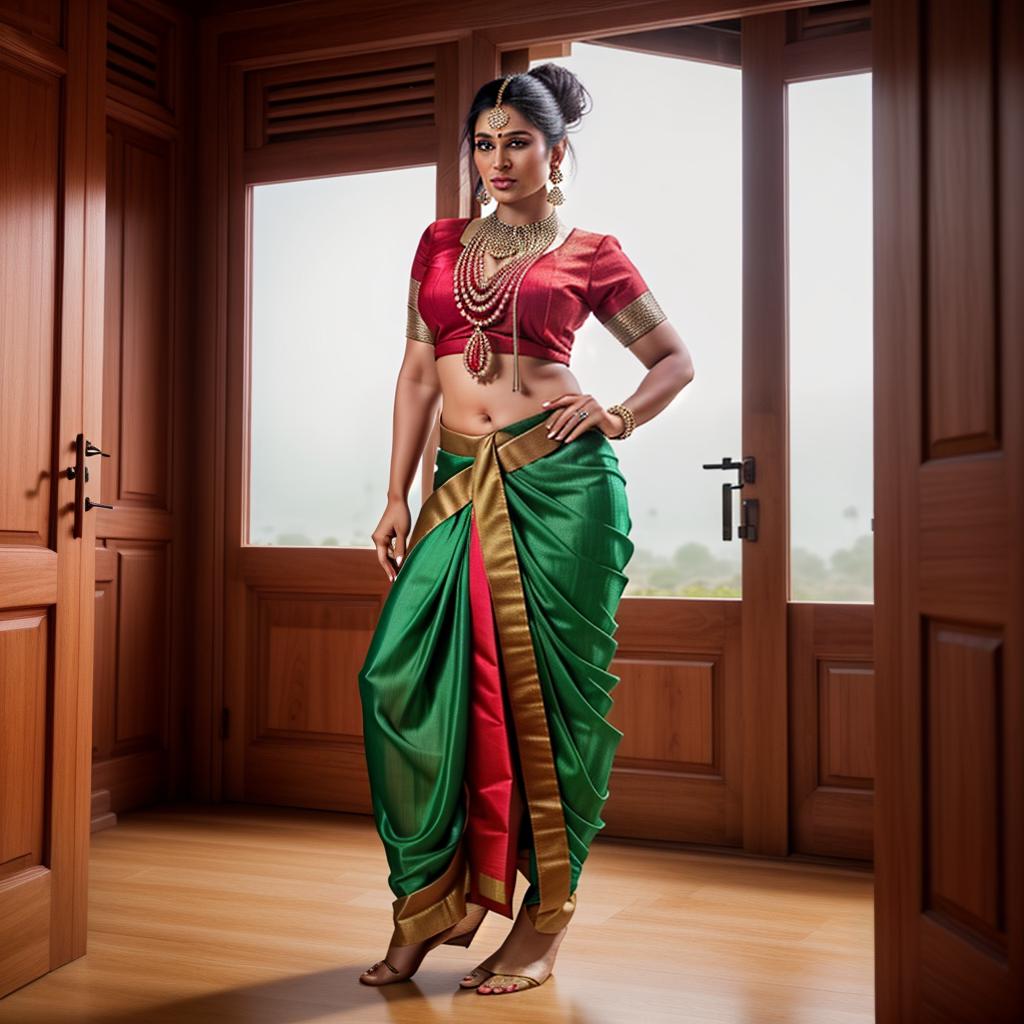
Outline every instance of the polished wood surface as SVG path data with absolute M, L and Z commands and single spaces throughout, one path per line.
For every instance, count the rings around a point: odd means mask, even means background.
M 118 827 L 95 835 L 92 842 L 88 955 L 0 1001 L 0 1024 L 178 1024 L 185 1021 L 280 1024 L 284 1021 L 390 1022 L 419 1021 L 567 1022 L 756 1024 L 771 1021 L 856 1024 L 873 1021 L 872 878 L 870 872 L 688 852 L 600 838 L 594 843 L 580 887 L 579 909 L 561 947 L 552 978 L 538 989 L 489 998 L 458 989 L 458 980 L 500 943 L 511 922 L 490 914 L 470 948 L 442 947 L 431 952 L 412 981 L 372 990 L 358 983 L 358 974 L 385 953 L 391 922 L 384 853 L 371 824 L 360 816 L 238 805 L 211 807 L 176 805 L 122 815 Z M 526 891 L 520 875 L 516 900 Z

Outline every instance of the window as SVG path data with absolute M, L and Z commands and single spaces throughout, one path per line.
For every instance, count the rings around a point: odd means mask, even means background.
M 873 601 L 873 367 L 871 75 L 859 74 L 790 84 L 788 88 L 788 179 L 790 470 L 791 489 L 790 584 L 792 601 Z
M 431 166 L 254 186 L 252 190 L 251 407 L 251 471 L 249 543 L 256 545 L 329 545 L 372 548 L 370 535 L 385 508 L 391 446 L 395 379 L 404 354 L 408 277 L 415 246 L 425 226 L 435 218 L 435 168 Z M 415 519 L 421 498 L 418 470 L 410 494 L 410 511 Z

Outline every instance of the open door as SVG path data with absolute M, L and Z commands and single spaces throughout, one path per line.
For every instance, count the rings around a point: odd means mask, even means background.
M 1024 509 L 1024 196 L 1024 6 L 1018 3 L 890 0 L 875 6 L 875 142 L 877 574 L 876 989 L 879 1022 L 961 1021 L 1003 1024 L 1024 1019 L 1024 660 L 1024 548 L 1020 525 Z
M 44 5 L 0 4 L 0 87 L 5 115 L 0 121 L 0 282 L 0 645 L 0 996 L 85 953 L 90 812 L 94 541 L 90 499 L 99 495 L 99 435 L 103 313 L 105 4 L 53 4 L 52 20 L 43 16 Z

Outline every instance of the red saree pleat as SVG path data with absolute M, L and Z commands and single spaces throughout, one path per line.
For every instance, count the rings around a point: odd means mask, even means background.
M 465 781 L 469 797 L 466 836 L 470 882 L 470 900 L 511 918 L 516 868 L 516 849 L 520 814 L 514 814 L 513 790 L 516 785 L 503 683 L 491 594 L 474 513 L 472 517 L 469 550 L 469 585 L 473 643 Z

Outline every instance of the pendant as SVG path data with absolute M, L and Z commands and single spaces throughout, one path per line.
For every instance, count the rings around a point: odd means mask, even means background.
M 480 327 L 476 326 L 463 350 L 463 359 L 464 365 L 470 375 L 478 379 L 484 377 L 490 365 L 492 350 L 488 338 Z

